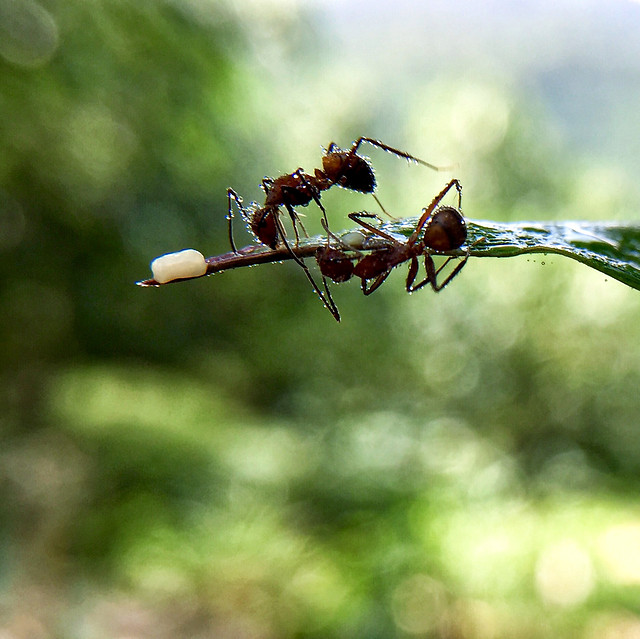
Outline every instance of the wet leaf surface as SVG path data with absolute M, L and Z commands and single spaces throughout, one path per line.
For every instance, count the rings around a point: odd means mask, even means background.
M 488 257 L 501 258 L 518 256 L 532 253 L 557 254 L 571 258 L 606 274 L 640 291 L 640 227 L 622 224 L 573 221 L 559 222 L 533 222 L 503 223 L 467 220 L 469 249 L 471 257 Z M 207 258 L 207 275 L 235 268 L 292 259 L 292 253 L 282 247 L 275 251 L 261 245 L 253 245 L 241 249 L 236 253 L 231 252 Z M 415 228 L 418 218 L 406 218 L 382 225 L 384 231 L 399 238 L 408 237 Z M 292 252 L 301 258 L 313 258 L 317 249 L 326 243 L 326 237 L 316 236 L 301 241 L 298 247 L 292 247 Z M 365 236 L 363 251 L 384 247 L 386 241 L 363 229 L 356 229 Z M 141 287 L 160 286 L 154 279 L 149 279 L 138 282 Z M 457 250 L 450 254 L 464 255 L 464 250 Z

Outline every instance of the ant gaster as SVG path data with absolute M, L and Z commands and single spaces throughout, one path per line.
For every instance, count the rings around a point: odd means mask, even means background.
M 379 288 L 389 275 L 393 268 L 405 262 L 410 261 L 405 290 L 412 293 L 429 283 L 435 292 L 440 291 L 461 271 L 469 256 L 468 252 L 465 256 L 440 285 L 437 280 L 438 276 L 452 258 L 450 256 L 437 270 L 431 255 L 431 251 L 444 252 L 459 248 L 465 242 L 467 235 L 466 223 L 460 210 L 462 190 L 458 179 L 452 179 L 423 212 L 414 231 L 407 241 L 403 242 L 365 221 L 365 217 L 379 219 L 377 215 L 366 213 L 351 213 L 349 217 L 374 234 L 389 242 L 389 246 L 377 249 L 366 255 L 352 256 L 339 249 L 319 249 L 316 256 L 321 273 L 336 282 L 346 281 L 353 276 L 360 277 L 363 294 L 369 295 Z M 446 205 L 437 206 L 454 185 L 458 193 L 458 208 Z M 419 266 L 418 258 L 424 256 L 427 277 L 423 280 L 415 284 Z M 368 284 L 371 279 L 374 283 Z
M 353 276 L 354 268 L 354 261 L 358 256 L 348 254 L 343 250 L 324 245 L 316 250 L 316 260 L 322 275 L 337 283 L 348 281 Z

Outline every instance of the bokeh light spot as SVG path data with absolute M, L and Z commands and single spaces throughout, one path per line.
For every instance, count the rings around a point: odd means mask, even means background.
M 603 533 L 599 541 L 599 550 L 609 577 L 612 581 L 621 584 L 640 584 L 640 523 L 628 523 L 611 527 Z
M 394 619 L 399 628 L 412 635 L 424 635 L 433 631 L 438 625 L 446 610 L 446 595 L 443 585 L 427 575 L 421 574 L 414 574 L 403 581 L 395 588 L 392 605 Z
M 594 572 L 590 557 L 578 544 L 570 540 L 565 540 L 544 549 L 538 560 L 536 568 L 536 585 L 539 593 L 544 600 L 550 603 L 562 606 L 572 606 L 582 603 L 589 595 L 594 587 Z
M 31 68 L 45 65 L 53 56 L 58 46 L 58 28 L 53 16 L 38 3 L 31 0 L 0 0 L 0 55 L 9 62 L 18 66 Z
M 470 153 L 488 153 L 499 146 L 502 142 L 507 131 L 510 119 L 510 110 L 507 100 L 498 91 L 483 85 L 461 85 L 453 96 L 450 107 L 451 129 L 458 141 L 465 146 Z

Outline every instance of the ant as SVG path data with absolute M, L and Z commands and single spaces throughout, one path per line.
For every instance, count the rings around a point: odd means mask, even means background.
M 322 158 L 323 169 L 314 169 L 314 175 L 306 174 L 301 167 L 294 172 L 275 178 L 264 178 L 261 183 L 266 196 L 264 206 L 260 207 L 255 203 L 250 204 L 248 211 L 242 204 L 242 200 L 232 188 L 227 189 L 228 203 L 229 237 L 232 250 L 237 253 L 232 231 L 232 201 L 234 201 L 251 230 L 260 242 L 275 250 L 280 239 L 286 243 L 282 227 L 278 223 L 281 206 L 285 207 L 292 221 L 297 243 L 299 243 L 298 224 L 304 228 L 294 208 L 298 206 L 307 206 L 313 199 L 322 211 L 324 224 L 328 227 L 326 212 L 320 201 L 321 192 L 325 191 L 335 185 L 358 192 L 372 194 L 384 212 L 386 212 L 375 195 L 376 181 L 372 166 L 368 159 L 357 154 L 358 149 L 362 143 L 367 143 L 403 158 L 423 165 L 436 171 L 448 170 L 453 167 L 439 167 L 371 138 L 359 137 L 349 150 L 340 149 L 334 142 L 330 143 Z
M 306 192 L 303 188 L 306 181 L 301 169 L 293 173 L 274 180 L 270 178 L 263 178 L 262 185 L 266 195 L 265 207 L 260 208 L 254 203 L 250 206 L 253 212 L 250 216 L 242 204 L 242 200 L 233 189 L 227 188 L 228 204 L 229 238 L 232 250 L 237 255 L 238 251 L 233 240 L 232 223 L 233 216 L 232 207 L 232 200 L 234 201 L 256 237 L 264 244 L 273 250 L 277 249 L 279 237 L 291 257 L 303 270 L 312 287 L 324 305 L 338 322 L 340 322 L 339 310 L 332 297 L 324 274 L 322 278 L 324 293 L 317 284 L 309 269 L 302 259 L 297 256 L 286 239 L 285 229 L 279 216 L 280 206 L 285 207 L 292 221 L 298 246 L 299 238 L 296 223 L 302 224 L 293 206 L 306 205 L 314 198 L 323 213 L 323 226 L 328 229 L 328 223 L 325 210 L 316 193 L 310 189 Z
M 353 275 L 355 266 L 353 261 L 357 259 L 357 255 L 349 255 L 343 250 L 324 245 L 317 249 L 315 255 L 318 266 L 322 275 L 330 279 L 336 283 L 341 283 L 349 280 Z
M 463 268 L 469 256 L 468 251 L 465 256 L 440 285 L 436 278 L 453 257 L 451 255 L 437 270 L 430 251 L 445 252 L 460 248 L 467 238 L 466 224 L 461 212 L 462 187 L 457 179 L 452 179 L 423 211 L 414 231 L 405 243 L 365 221 L 365 218 L 380 219 L 377 215 L 369 213 L 350 213 L 349 217 L 374 234 L 388 241 L 391 245 L 373 251 L 367 255 L 351 256 L 344 251 L 329 247 L 321 247 L 315 254 L 321 273 L 335 282 L 347 281 L 353 276 L 360 277 L 362 290 L 365 295 L 369 295 L 379 288 L 389 275 L 393 268 L 409 260 L 410 264 L 405 288 L 410 293 L 430 284 L 435 292 L 442 290 Z M 458 208 L 446 205 L 437 206 L 454 185 L 458 193 Z M 418 258 L 424 255 L 427 278 L 415 284 L 419 267 Z M 354 247 L 344 245 L 350 250 L 359 253 Z M 374 280 L 372 284 L 368 284 L 368 280 Z
M 445 170 L 451 167 L 439 167 L 371 138 L 361 137 L 347 150 L 341 149 L 332 141 L 322 158 L 322 169 L 315 169 L 313 175 L 305 173 L 302 168 L 274 179 L 265 177 L 262 181 L 262 187 L 265 193 L 265 202 L 262 208 L 253 202 L 246 210 L 239 195 L 231 187 L 227 191 L 228 205 L 229 239 L 233 252 L 237 253 L 232 231 L 233 201 L 253 233 L 261 243 L 274 250 L 281 240 L 293 259 L 303 269 L 313 288 L 337 321 L 340 321 L 339 312 L 331 296 L 324 273 L 322 277 L 326 298 L 303 261 L 295 255 L 286 238 L 286 234 L 280 217 L 281 207 L 285 208 L 292 222 L 297 247 L 299 240 L 298 224 L 302 227 L 303 232 L 308 235 L 295 210 L 296 206 L 307 206 L 313 199 L 322 212 L 322 223 L 327 233 L 327 250 L 330 250 L 330 239 L 335 236 L 330 232 L 326 211 L 320 200 L 321 193 L 336 185 L 349 190 L 372 194 L 385 214 L 386 212 L 374 193 L 376 183 L 373 168 L 368 159 L 357 154 L 358 149 L 363 142 L 435 170 Z

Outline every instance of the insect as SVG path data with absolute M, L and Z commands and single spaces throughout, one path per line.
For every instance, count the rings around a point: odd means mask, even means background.
M 458 179 L 452 179 L 423 211 L 414 231 L 405 243 L 369 223 L 367 219 L 379 219 L 377 215 L 363 212 L 349 214 L 350 218 L 375 235 L 387 241 L 389 246 L 376 249 L 365 255 L 350 246 L 344 246 L 348 250 L 319 248 L 316 257 L 321 273 L 335 282 L 345 281 L 354 276 L 360 278 L 363 294 L 369 295 L 379 288 L 395 267 L 410 260 L 405 290 L 412 292 L 428 284 L 437 292 L 441 290 L 461 271 L 469 256 L 468 252 L 442 283 L 438 283 L 438 276 L 453 257 L 449 258 L 437 269 L 430 252 L 444 252 L 456 249 L 463 245 L 467 237 L 466 223 L 460 210 L 462 189 Z M 440 202 L 454 186 L 458 192 L 458 208 L 447 205 L 439 206 Z M 427 277 L 416 284 L 420 257 L 424 256 Z
M 371 138 L 361 137 L 347 150 L 341 149 L 332 141 L 322 158 L 322 169 L 315 169 L 313 175 L 306 173 L 300 167 L 295 172 L 275 178 L 263 178 L 262 187 L 265 193 L 265 204 L 261 207 L 255 202 L 245 208 L 239 195 L 231 188 L 227 189 L 228 203 L 229 237 L 232 250 L 237 253 L 232 231 L 233 201 L 254 234 L 260 242 L 274 249 L 280 241 L 287 243 L 282 225 L 278 223 L 282 206 L 286 209 L 292 222 L 297 244 L 299 240 L 298 225 L 306 232 L 295 210 L 296 206 L 307 206 L 313 199 L 322 212 L 325 229 L 328 229 L 328 221 L 325 210 L 320 200 L 321 193 L 336 185 L 346 189 L 375 195 L 376 181 L 372 166 L 368 159 L 357 154 L 358 149 L 362 143 L 367 143 L 403 158 L 420 164 L 437 171 L 447 170 L 452 167 L 439 167 Z
M 227 189 L 228 204 L 229 238 L 233 253 L 238 253 L 233 237 L 232 223 L 233 217 L 232 204 L 233 200 L 256 237 L 264 244 L 275 251 L 280 238 L 292 258 L 303 270 L 312 287 L 324 305 L 339 323 L 340 319 L 339 311 L 332 297 L 326 279 L 322 275 L 323 293 L 304 261 L 295 254 L 286 238 L 286 234 L 280 216 L 280 207 L 284 206 L 291 218 L 296 238 L 296 246 L 300 240 L 296 224 L 302 225 L 293 206 L 306 205 L 314 198 L 323 214 L 323 224 L 328 230 L 328 222 L 325 210 L 315 190 L 308 181 L 301 169 L 276 179 L 264 178 L 262 184 L 266 194 L 265 205 L 260 208 L 253 202 L 250 207 L 251 214 L 243 207 L 242 200 L 232 188 Z
M 358 257 L 353 254 L 349 254 L 342 249 L 330 247 L 325 245 L 317 249 L 315 257 L 319 268 L 322 275 L 337 283 L 345 282 L 353 277 L 354 269 L 354 262 Z
M 231 187 L 227 191 L 228 205 L 229 239 L 232 250 L 237 254 L 232 227 L 234 203 L 256 237 L 262 243 L 274 250 L 282 242 L 294 260 L 304 271 L 311 284 L 323 303 L 339 322 L 339 313 L 330 293 L 324 274 L 322 274 L 324 294 L 316 283 L 307 266 L 293 252 L 286 238 L 286 233 L 280 217 L 282 206 L 287 211 L 292 223 L 297 246 L 300 240 L 298 226 L 307 234 L 295 210 L 296 206 L 307 206 L 313 199 L 322 212 L 322 223 L 327 235 L 327 250 L 330 250 L 330 238 L 335 238 L 329 229 L 326 211 L 320 200 L 321 193 L 335 185 L 358 192 L 371 193 L 385 213 L 385 209 L 374 194 L 376 183 L 373 168 L 368 159 L 357 154 L 360 145 L 366 143 L 406 159 L 423 165 L 434 170 L 445 170 L 451 167 L 439 167 L 371 138 L 361 137 L 347 150 L 340 149 L 333 141 L 328 147 L 322 159 L 322 169 L 315 169 L 313 175 L 305 173 L 302 168 L 274 179 L 265 177 L 262 181 L 262 187 L 265 193 L 265 204 L 261 207 L 255 202 L 245 209 L 241 198 Z

